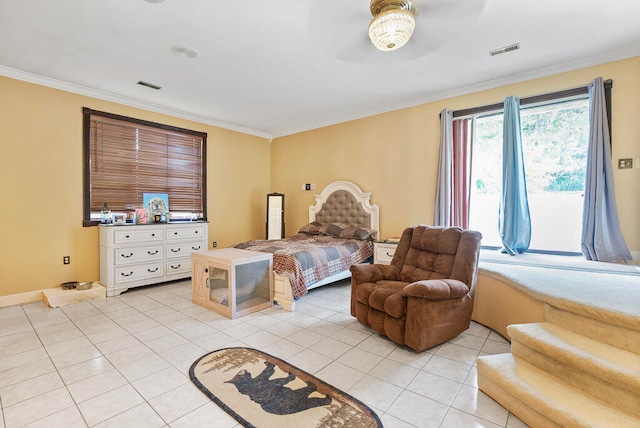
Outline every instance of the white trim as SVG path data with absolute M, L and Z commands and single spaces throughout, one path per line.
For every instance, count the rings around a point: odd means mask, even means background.
M 73 303 L 84 300 L 106 297 L 106 288 L 97 282 L 92 282 L 92 288 L 85 290 L 78 290 L 72 289 L 68 290 L 64 290 L 60 287 L 56 287 L 40 290 L 21 293 L 4 296 L 0 296 L 0 308 L 26 304 L 39 301 L 43 301 L 44 304 L 54 308 L 66 304 Z
M 385 108 L 379 108 L 363 111 L 358 114 L 342 116 L 333 120 L 311 123 L 305 126 L 287 129 L 273 134 L 274 138 L 281 137 L 346 122 L 413 107 L 478 92 L 567 72 L 634 57 L 640 55 L 640 49 L 635 47 L 614 51 L 610 51 L 606 54 L 576 60 L 531 70 L 510 74 L 504 77 L 455 88 L 418 97 L 406 99 L 392 104 Z
M 553 75 L 634 57 L 640 55 L 640 49 L 633 47 L 608 52 L 604 55 L 600 55 L 576 60 L 513 74 L 500 78 L 417 97 L 399 101 L 388 106 L 367 110 L 357 114 L 346 115 L 333 119 L 286 129 L 279 132 L 271 133 L 221 121 L 214 118 L 151 103 L 144 101 L 54 79 L 0 65 L 0 75 L 74 93 L 143 109 L 180 118 L 269 139 L 281 137 L 334 125 L 442 100 L 454 97 Z
M 0 308 L 25 304 L 42 300 L 43 290 L 34 291 L 15 294 L 3 296 L 0 296 Z
M 234 131 L 267 139 L 274 139 L 270 133 L 226 122 L 209 117 L 165 106 L 144 101 L 130 97 L 116 94 L 63 81 L 23 71 L 0 65 L 0 75 L 3 76 L 68 92 L 125 105 L 171 116 Z

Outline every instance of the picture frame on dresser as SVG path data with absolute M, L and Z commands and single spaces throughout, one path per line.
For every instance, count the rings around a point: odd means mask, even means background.
M 100 245 L 100 282 L 106 289 L 107 296 L 116 296 L 130 288 L 181 279 L 189 278 L 191 274 L 191 254 L 195 252 L 206 251 L 208 238 L 208 222 L 177 222 L 175 223 L 154 223 L 143 225 L 128 224 L 124 225 L 99 225 Z
M 116 224 L 125 224 L 126 222 L 126 214 L 113 214 L 112 217 L 113 223 Z
M 160 216 L 164 215 L 166 216 L 169 212 L 169 199 L 167 193 L 143 193 L 143 204 L 147 214 L 148 222 L 160 222 Z M 155 220 L 157 215 L 159 220 Z

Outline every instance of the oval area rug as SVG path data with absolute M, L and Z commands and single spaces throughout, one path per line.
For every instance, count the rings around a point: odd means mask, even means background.
M 377 415 L 365 404 L 308 373 L 293 366 L 280 359 L 255 349 L 247 348 L 226 348 L 206 354 L 193 363 L 189 372 L 192 382 L 212 400 L 244 426 L 257 428 L 310 427 L 378 428 L 383 427 Z

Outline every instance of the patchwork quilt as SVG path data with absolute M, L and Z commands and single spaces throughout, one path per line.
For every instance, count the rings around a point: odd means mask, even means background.
M 276 273 L 287 276 L 292 286 L 293 294 L 296 299 L 307 293 L 309 286 L 328 277 L 349 269 L 352 264 L 361 263 L 373 255 L 373 245 L 370 240 L 346 239 L 320 235 L 297 234 L 289 238 L 276 240 L 255 240 L 237 244 L 235 248 L 271 253 L 273 254 L 273 268 Z

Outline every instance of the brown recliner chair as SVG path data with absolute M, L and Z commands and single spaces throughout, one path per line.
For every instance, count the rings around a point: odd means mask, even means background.
M 416 351 L 421 351 L 450 340 L 468 328 L 470 324 L 477 273 L 481 233 L 454 227 L 445 228 L 420 225 L 407 228 L 403 233 L 390 265 L 362 264 L 352 266 L 351 314 L 362 324 L 386 336 L 394 342 L 408 346 Z

